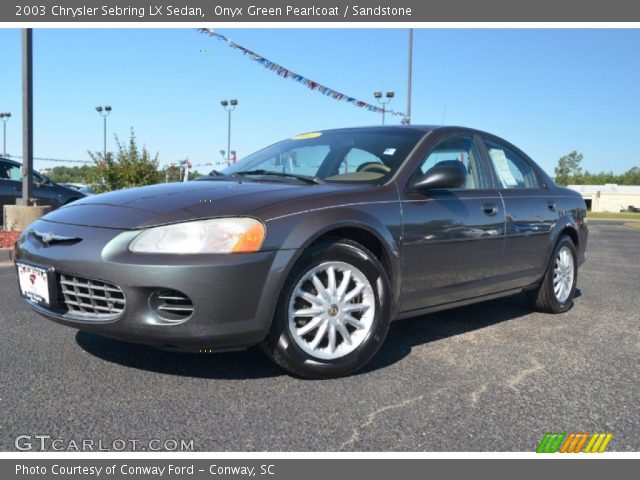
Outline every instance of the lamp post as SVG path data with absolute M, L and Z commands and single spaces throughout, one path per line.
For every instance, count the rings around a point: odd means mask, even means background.
M 96 106 L 96 110 L 103 119 L 103 159 L 106 159 L 106 146 L 107 124 L 107 118 L 112 110 L 112 106 L 108 105 L 103 106 Z
M 227 166 L 231 165 L 230 164 L 230 154 L 231 124 L 231 112 L 235 109 L 238 104 L 237 99 L 232 99 L 228 100 L 221 100 L 220 103 L 223 108 L 228 112 L 228 134 L 227 143 L 226 158 Z
M 23 139 L 23 151 L 22 156 L 23 163 L 22 172 L 23 176 L 22 181 L 22 197 L 16 200 L 16 204 L 24 206 L 28 206 L 33 196 L 34 189 L 33 178 L 33 56 L 32 39 L 33 41 L 32 29 L 27 28 L 22 30 L 22 101 Z
M 3 156 L 7 157 L 6 156 L 6 124 L 10 117 L 11 117 L 11 113 L 7 112 L 2 112 L 4 113 L 0 113 L 0 119 L 3 123 Z
M 386 100 L 384 99 L 381 91 L 375 91 L 374 96 L 377 100 L 382 106 L 382 125 L 384 125 L 385 121 L 386 105 L 390 103 L 391 99 L 395 96 L 394 91 L 387 91 L 385 95 Z
M 413 43 L 413 28 L 409 28 L 408 49 L 408 76 L 407 74 L 408 81 L 407 96 L 406 123 L 409 124 L 411 123 L 411 117 L 412 95 L 412 77 Z

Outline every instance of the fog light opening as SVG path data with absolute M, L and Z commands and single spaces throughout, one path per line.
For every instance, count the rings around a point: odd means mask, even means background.
M 194 307 L 190 298 L 185 294 L 176 290 L 170 289 L 159 289 L 151 294 L 149 301 L 150 308 L 159 318 L 168 323 L 174 324 L 182 322 L 188 319 L 194 313 Z

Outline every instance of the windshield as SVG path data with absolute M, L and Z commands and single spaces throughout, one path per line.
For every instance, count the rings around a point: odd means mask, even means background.
M 264 178 L 273 177 L 281 180 L 298 176 L 302 178 L 317 179 L 329 182 L 358 182 L 381 183 L 393 175 L 425 132 L 408 129 L 349 129 L 303 134 L 278 143 L 252 154 L 224 170 L 223 174 L 242 174 Z

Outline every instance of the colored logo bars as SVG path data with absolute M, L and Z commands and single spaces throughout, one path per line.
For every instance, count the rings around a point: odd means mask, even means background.
M 603 453 L 614 435 L 611 433 L 586 433 L 546 433 L 536 450 L 537 453 Z

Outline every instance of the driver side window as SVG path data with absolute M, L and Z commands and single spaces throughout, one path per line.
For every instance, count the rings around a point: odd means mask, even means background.
M 7 180 L 18 181 L 22 181 L 23 178 L 21 166 L 10 164 L 0 164 L 0 179 Z M 32 172 L 32 180 L 36 185 L 44 182 L 45 178 L 41 175 L 36 172 Z
M 352 148 L 345 156 L 340 168 L 340 173 L 349 173 L 356 172 L 367 164 L 383 163 L 380 158 L 373 154 L 364 150 L 356 148 Z
M 6 173 L 6 178 L 10 179 L 11 180 L 18 181 L 22 180 L 22 174 L 21 167 L 12 164 L 7 166 Z
M 472 136 L 454 135 L 442 139 L 438 142 L 425 159 L 420 168 L 421 173 L 424 174 L 431 168 L 437 164 L 444 161 L 459 161 L 463 163 L 467 173 L 465 185 L 460 188 L 467 189 L 484 189 L 489 188 L 485 174 L 483 171 L 479 153 L 476 147 Z

